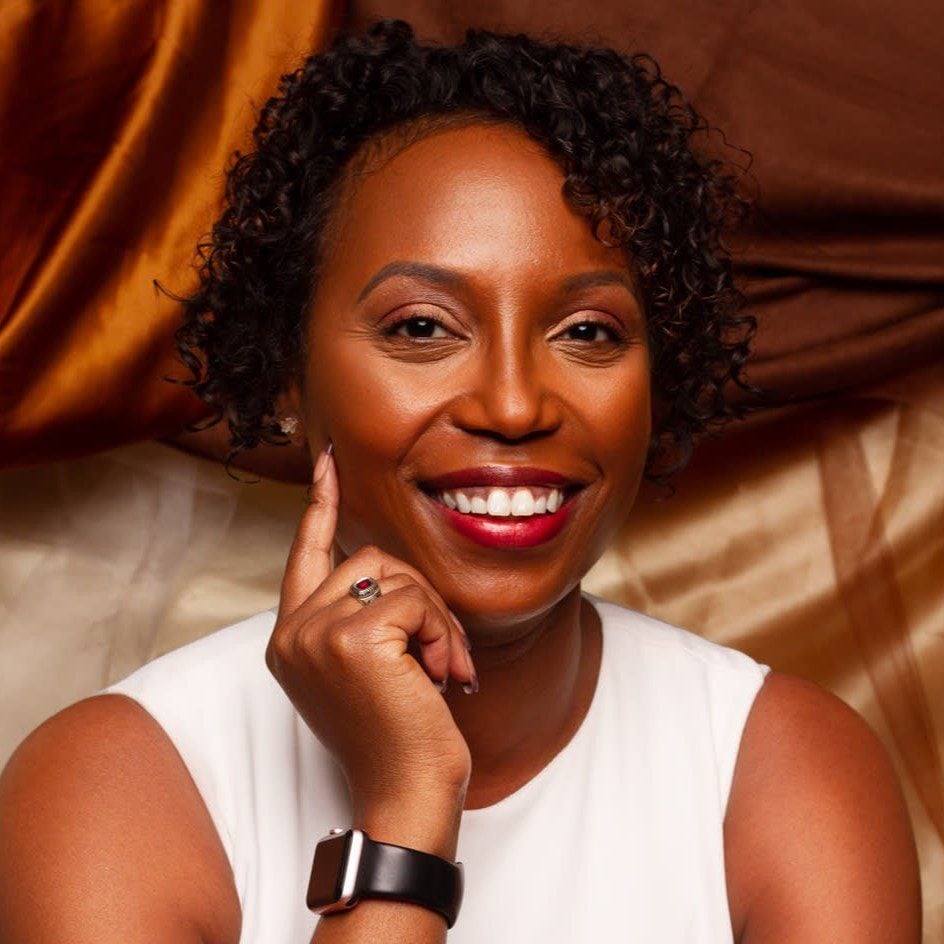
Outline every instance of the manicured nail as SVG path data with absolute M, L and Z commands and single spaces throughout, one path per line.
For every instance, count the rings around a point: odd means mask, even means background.
M 328 447 L 320 453 L 314 467 L 313 476 L 313 483 L 318 483 L 323 476 L 327 468 L 328 461 L 332 451 L 330 442 Z
M 446 692 L 447 687 L 448 677 L 441 682 L 435 682 L 434 684 L 436 688 L 441 694 Z
M 467 651 L 471 651 L 472 645 L 463 626 L 454 613 L 450 609 L 449 613 L 454 622 Z
M 469 652 L 467 650 L 466 658 L 471 677 L 471 681 L 463 684 L 462 689 L 465 694 L 473 694 L 479 692 L 479 684 L 477 675 Z

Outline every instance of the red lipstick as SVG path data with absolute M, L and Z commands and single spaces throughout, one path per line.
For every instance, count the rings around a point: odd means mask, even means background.
M 560 473 L 534 467 L 516 466 L 491 466 L 458 470 L 421 482 L 422 489 L 428 493 L 489 486 L 507 488 L 532 486 L 558 489 L 563 492 L 563 502 L 555 512 L 545 512 L 527 516 L 496 516 L 473 513 L 464 513 L 450 508 L 435 498 L 431 497 L 446 522 L 464 537 L 486 547 L 504 549 L 523 549 L 537 546 L 551 540 L 562 530 L 570 516 L 574 489 L 579 489 L 583 483 Z
M 470 513 L 466 514 L 448 508 L 440 503 L 436 502 L 437 507 L 451 526 L 462 535 L 486 547 L 509 549 L 529 548 L 549 541 L 561 531 L 569 517 L 571 502 L 567 501 L 556 512 L 539 514 L 528 517 L 495 517 Z

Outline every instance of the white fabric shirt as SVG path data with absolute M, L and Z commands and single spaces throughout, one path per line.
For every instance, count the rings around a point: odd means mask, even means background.
M 600 674 L 589 712 L 574 737 L 536 777 L 498 804 L 463 813 L 457 855 L 465 870 L 465 896 L 457 922 L 446 938 L 453 944 L 616 944 L 731 944 L 733 939 L 726 893 L 722 826 L 741 736 L 750 707 L 769 669 L 746 655 L 647 616 L 587 595 L 602 617 L 603 643 Z M 159 722 L 181 755 L 203 797 L 231 863 L 243 914 L 241 944 L 308 944 L 319 918 L 306 910 L 305 897 L 315 844 L 333 827 L 354 825 L 345 782 L 337 764 L 305 725 L 265 665 L 264 652 L 276 617 L 268 610 L 165 655 L 103 691 L 133 697 Z

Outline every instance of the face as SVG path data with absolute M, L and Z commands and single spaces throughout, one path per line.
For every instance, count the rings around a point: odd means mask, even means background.
M 401 150 L 347 187 L 341 198 L 308 326 L 308 355 L 303 390 L 295 393 L 314 451 L 332 439 L 342 488 L 337 543 L 346 556 L 370 542 L 421 570 L 462 620 L 482 631 L 538 618 L 571 591 L 604 550 L 626 517 L 640 483 L 650 434 L 649 360 L 643 315 L 622 250 L 604 247 L 560 193 L 564 178 L 560 167 L 521 131 L 508 126 L 474 125 L 441 129 Z M 462 513 L 465 502 L 487 514 Z

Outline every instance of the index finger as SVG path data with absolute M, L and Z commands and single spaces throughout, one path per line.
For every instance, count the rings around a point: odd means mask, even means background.
M 331 573 L 331 550 L 337 525 L 339 492 L 336 466 L 330 444 L 319 456 L 314 468 L 310 502 L 301 519 L 290 551 L 281 587 L 279 618 L 296 610 Z

